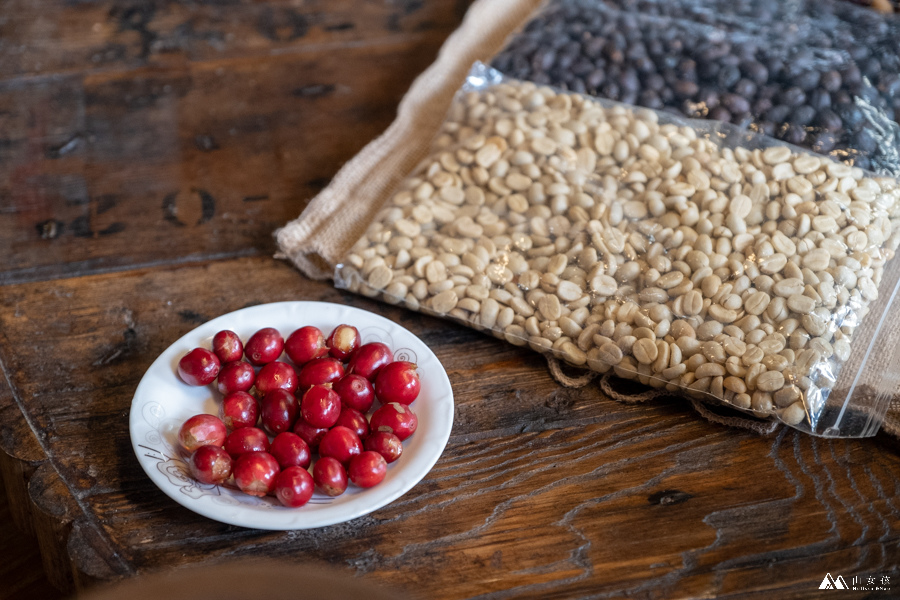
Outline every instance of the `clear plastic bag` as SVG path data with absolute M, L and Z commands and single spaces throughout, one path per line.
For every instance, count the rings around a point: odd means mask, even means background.
M 492 61 L 493 66 L 510 76 L 650 108 L 674 111 L 691 118 L 705 118 L 726 121 L 879 173 L 900 176 L 900 130 L 896 122 L 900 107 L 900 19 L 834 0 L 760 0 L 550 0 Z
M 900 261 L 891 261 L 900 240 L 900 184 L 720 122 L 690 120 L 505 78 L 499 72 L 477 63 L 457 96 L 427 158 L 406 178 L 335 271 L 336 286 L 416 310 L 455 319 L 513 343 L 555 356 L 572 364 L 715 401 L 819 435 L 850 437 L 874 435 L 898 383 L 898 356 L 889 337 L 900 325 L 889 315 L 900 278 Z

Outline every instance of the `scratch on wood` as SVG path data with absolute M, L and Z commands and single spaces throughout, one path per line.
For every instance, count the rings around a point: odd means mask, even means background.
M 147 28 L 154 16 L 156 9 L 151 3 L 144 5 L 138 5 L 128 6 L 122 9 L 116 8 L 111 11 L 111 16 L 118 19 L 120 30 L 132 30 L 139 34 L 141 41 L 140 58 L 146 58 L 150 55 L 151 47 L 157 36 L 155 32 Z
M 108 235 L 123 232 L 126 228 L 125 223 L 121 222 L 114 222 L 99 232 L 100 235 Z
M 333 94 L 337 87 L 333 84 L 311 84 L 295 88 L 292 92 L 293 96 L 305 98 L 316 98 Z
M 307 35 L 310 25 L 308 17 L 292 9 L 278 10 L 268 7 L 261 12 L 257 22 L 257 29 L 265 37 L 276 42 L 292 41 Z
M 123 339 L 105 352 L 96 360 L 91 364 L 94 366 L 106 366 L 129 356 L 133 351 L 137 341 L 137 333 L 135 329 L 135 324 L 132 311 L 128 309 L 124 309 L 122 317 L 126 325 L 126 329 L 123 334 Z
M 679 490 L 663 490 L 652 494 L 648 498 L 648 502 L 653 505 L 660 505 L 665 506 L 679 504 L 687 501 L 694 496 L 690 494 Z
M 186 321 L 195 323 L 200 324 L 207 322 L 209 318 L 203 315 L 190 310 L 183 310 L 178 312 L 179 317 Z
M 201 197 L 201 216 L 196 224 L 200 225 L 209 221 L 215 216 L 216 202 L 212 195 L 207 191 L 203 189 L 195 189 L 194 191 Z
M 322 177 L 309 180 L 305 183 L 310 187 L 321 190 L 330 183 L 331 179 L 330 177 Z
M 210 152 L 219 149 L 220 147 L 217 141 L 210 135 L 203 134 L 195 136 L 194 140 L 195 144 L 198 149 L 205 152 Z
M 351 22 L 344 22 L 336 24 L 327 26 L 322 29 L 329 32 L 350 30 L 355 28 L 355 24 Z
M 162 207 L 164 215 L 164 219 L 168 222 L 180 227 L 184 227 L 185 225 L 177 216 L 177 208 L 176 201 L 178 192 L 171 192 L 165 196 L 162 203 Z
M 61 234 L 64 228 L 64 223 L 54 219 L 39 222 L 36 226 L 38 233 L 42 239 L 55 239 Z
M 76 136 L 66 142 L 60 146 L 48 149 L 46 153 L 47 158 L 53 159 L 57 159 L 77 149 L 81 142 L 81 137 L 76 135 Z

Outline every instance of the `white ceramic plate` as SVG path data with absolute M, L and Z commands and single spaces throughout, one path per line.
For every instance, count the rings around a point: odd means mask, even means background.
M 385 318 L 363 310 L 336 304 L 300 301 L 265 304 L 240 310 L 215 318 L 185 335 L 163 352 L 148 369 L 135 392 L 130 415 L 130 434 L 133 447 L 141 466 L 156 485 L 178 503 L 199 514 L 224 523 L 251 528 L 282 530 L 315 528 L 344 522 L 377 510 L 403 495 L 425 476 L 437 461 L 448 440 L 454 416 L 452 389 L 446 372 L 433 352 L 408 330 Z M 335 498 L 315 493 L 307 505 L 299 508 L 282 507 L 274 497 L 258 498 L 247 495 L 228 485 L 218 486 L 200 484 L 189 476 L 186 464 L 178 450 L 177 433 L 182 423 L 191 416 L 201 413 L 219 414 L 221 396 L 212 386 L 194 387 L 183 383 L 177 374 L 177 363 L 184 354 L 196 347 L 211 348 L 212 337 L 223 328 L 233 330 L 245 341 L 256 331 L 264 327 L 275 327 L 285 337 L 301 326 L 312 325 L 320 328 L 326 335 L 341 322 L 359 328 L 363 343 L 382 341 L 394 351 L 396 359 L 416 362 L 422 384 L 420 395 L 412 407 L 418 418 L 417 432 L 405 441 L 402 456 L 389 466 L 384 481 L 372 488 L 363 490 L 351 484 L 345 493 Z

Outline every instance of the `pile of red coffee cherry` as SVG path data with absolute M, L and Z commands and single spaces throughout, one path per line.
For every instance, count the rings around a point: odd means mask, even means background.
M 178 374 L 185 383 L 197 386 L 215 384 L 222 396 L 221 417 L 204 413 L 189 418 L 179 430 L 179 442 L 186 453 L 191 474 L 200 483 L 222 485 L 232 478 L 237 489 L 254 496 L 274 495 L 284 506 L 297 507 L 307 504 L 315 489 L 331 497 L 344 493 L 350 482 L 363 489 L 375 486 L 385 478 L 388 463 L 396 462 L 403 450 L 402 442 L 414 433 L 419 422 L 409 406 L 419 395 L 420 383 L 415 363 L 395 361 L 390 347 L 380 342 L 362 344 L 358 328 L 342 323 L 326 337 L 320 329 L 310 326 L 301 327 L 284 339 L 277 329 L 266 327 L 254 333 L 244 344 L 235 332 L 226 329 L 214 335 L 212 349 L 194 348 L 178 361 Z M 277 360 L 285 353 L 291 362 Z M 367 417 L 377 399 L 380 405 Z

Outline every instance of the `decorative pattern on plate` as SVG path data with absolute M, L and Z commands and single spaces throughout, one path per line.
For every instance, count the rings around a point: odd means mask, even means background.
M 360 331 L 361 342 L 365 344 L 369 343 L 380 342 L 385 344 L 393 350 L 394 360 L 401 361 L 406 361 L 414 363 L 418 363 L 418 358 L 416 352 L 411 349 L 406 347 L 396 348 L 393 338 L 387 330 L 379 327 L 368 327 Z
M 234 485 L 227 483 L 223 485 L 204 484 L 197 481 L 191 476 L 189 465 L 174 449 L 176 445 L 174 434 L 177 430 L 172 424 L 172 420 L 163 420 L 166 411 L 157 403 L 149 403 L 140 414 L 152 429 L 145 436 L 150 443 L 159 444 L 165 447 L 167 452 L 142 444 L 138 446 L 146 451 L 143 456 L 157 461 L 157 469 L 183 494 L 195 500 L 208 495 L 213 502 L 226 505 L 245 505 L 257 508 L 278 509 L 286 509 L 276 499 L 268 497 L 262 498 L 251 496 L 242 492 Z M 315 504 L 327 504 L 333 502 L 334 498 L 315 493 L 308 503 Z

